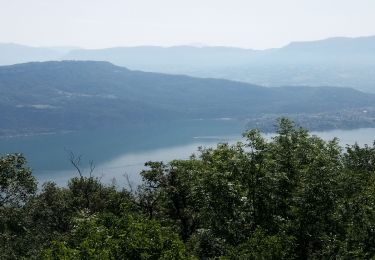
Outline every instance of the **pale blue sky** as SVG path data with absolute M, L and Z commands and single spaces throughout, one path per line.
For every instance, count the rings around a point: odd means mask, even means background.
M 353 37 L 375 35 L 375 0 L 0 0 L 0 42 L 11 42 L 37 46 L 59 46 L 63 45 L 99 48 L 116 46 L 157 45 L 167 46 L 196 43 L 202 43 L 210 45 L 235 46 L 260 49 L 282 46 L 292 41 L 314 40 L 338 36 L 348 36 Z

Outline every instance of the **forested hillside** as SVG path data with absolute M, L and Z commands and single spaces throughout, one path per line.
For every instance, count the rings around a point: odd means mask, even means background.
M 361 147 L 354 145 L 343 148 L 339 146 L 337 140 L 324 141 L 301 128 L 297 128 L 288 119 L 280 119 L 276 136 L 267 141 L 256 129 L 245 132 L 246 142 L 233 145 L 220 144 L 214 149 L 201 149 L 199 154 L 187 160 L 176 160 L 169 163 L 157 162 L 147 162 L 149 169 L 142 172 L 143 182 L 139 187 L 120 187 L 101 183 L 94 172 L 80 172 L 79 157 L 72 156 L 71 160 L 78 170 L 76 178 L 71 179 L 66 187 L 59 187 L 53 183 L 44 183 L 38 190 L 36 182 L 22 155 L 13 154 L 0 156 L 0 259 L 215 259 L 310 259 L 369 259 L 375 256 L 375 177 L 375 146 Z
M 341 113 L 352 120 L 365 109 L 369 110 L 375 103 L 375 95 L 361 92 L 347 88 L 323 87 L 292 87 L 270 88 L 239 82 L 216 79 L 204 79 L 178 75 L 172 75 L 134 71 L 105 62 L 81 61 L 65 61 L 61 62 L 39 62 L 0 67 L 0 98 L 1 119 L 0 135 L 47 133 L 54 132 L 96 128 L 104 125 L 108 127 L 143 123 L 151 121 L 205 119 L 225 118 L 250 119 L 258 118 L 268 114 L 279 116 L 296 113 L 301 114 L 334 113 L 346 110 L 354 110 L 349 113 Z M 365 120 L 368 126 L 374 126 L 375 120 Z M 361 122 L 356 122 L 356 126 L 361 126 Z
M 315 41 L 293 42 L 283 47 L 263 50 L 257 50 L 229 47 L 223 47 L 205 46 L 201 47 L 187 46 L 177 46 L 169 47 L 151 46 L 119 47 L 100 49 L 86 49 L 70 47 L 60 48 L 39 48 L 13 44 L 0 44 L 0 65 L 9 65 L 26 62 L 56 60 L 80 60 L 107 61 L 119 66 L 124 66 L 134 70 L 188 75 L 192 76 L 220 78 L 240 81 L 267 86 L 332 86 L 349 87 L 368 92 L 375 93 L 374 81 L 375 57 L 375 36 L 350 38 L 346 37 L 338 37 Z

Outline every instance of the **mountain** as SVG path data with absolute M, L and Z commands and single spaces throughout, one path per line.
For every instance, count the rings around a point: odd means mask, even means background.
M 164 48 L 147 46 L 139 47 L 124 47 L 96 50 L 73 50 L 63 57 L 64 59 L 77 60 L 93 60 L 108 61 L 120 66 L 125 66 L 133 69 L 166 73 L 185 74 L 200 77 L 213 77 L 241 81 L 269 86 L 298 85 L 318 86 L 327 85 L 350 87 L 370 92 L 375 92 L 375 88 L 373 84 L 375 80 L 375 36 L 368 37 L 350 38 L 341 37 L 309 42 L 294 42 L 282 48 L 260 51 L 236 48 L 216 47 L 193 47 L 185 46 Z
M 236 66 L 257 63 L 273 62 L 275 63 L 296 61 L 305 62 L 318 62 L 348 60 L 356 60 L 359 62 L 375 62 L 375 36 L 368 37 L 350 38 L 343 37 L 331 38 L 323 40 L 306 42 L 293 42 L 282 48 L 265 50 L 264 51 L 227 47 L 198 47 L 186 46 L 164 47 L 151 46 L 129 47 L 118 47 L 114 48 L 90 50 L 86 49 L 79 49 L 73 50 L 66 54 L 63 58 L 69 60 L 94 60 L 109 61 L 115 64 L 128 67 L 133 69 L 148 70 L 162 70 L 166 69 L 171 70 L 176 66 L 175 70 L 180 71 L 179 67 L 183 68 L 206 67 L 223 67 Z
M 293 42 L 280 50 L 284 52 L 305 53 L 312 53 L 322 55 L 324 54 L 329 55 L 341 55 L 345 53 L 347 55 L 359 55 L 371 53 L 375 53 L 375 36 L 370 36 L 366 37 L 362 37 L 354 38 L 343 37 L 329 38 L 324 40 L 305 42 Z
M 225 66 L 232 66 L 242 64 L 246 64 L 259 51 L 236 48 L 226 47 L 203 47 L 181 46 L 168 47 L 146 46 L 140 46 L 138 47 L 121 47 L 93 50 L 89 50 L 81 49 L 72 51 L 67 54 L 63 58 L 67 60 L 87 60 L 108 61 L 117 65 L 139 70 L 160 72 L 188 74 L 192 71 L 201 69 L 218 68 Z
M 57 60 L 67 53 L 75 47 L 66 47 L 46 48 L 32 47 L 21 45 L 9 43 L 0 43 L 0 65 L 7 65 L 27 62 L 36 61 L 40 61 Z
M 316 41 L 302 42 L 293 42 L 282 48 L 263 50 L 256 50 L 226 47 L 197 47 L 187 46 L 165 47 L 150 46 L 128 47 L 119 47 L 104 49 L 81 49 L 72 47 L 64 48 L 36 48 L 11 44 L 0 44 L 0 65 L 9 65 L 23 62 L 57 60 L 80 60 L 107 61 L 119 66 L 129 67 L 129 69 L 172 74 L 183 74 L 196 77 L 206 77 L 219 78 L 245 82 L 267 86 L 289 86 L 293 85 L 300 86 L 332 86 L 349 87 L 368 92 L 375 92 L 375 40 L 375 36 L 353 38 L 339 37 Z
M 0 67 L 0 108 L 2 112 L 0 116 L 1 127 L 0 134 L 34 133 L 88 129 L 103 126 L 109 126 L 180 120 L 227 118 L 249 119 L 269 114 L 283 115 L 290 113 L 305 113 L 309 114 L 340 111 L 347 109 L 362 110 L 375 104 L 375 95 L 369 94 L 346 88 L 324 87 L 311 88 L 307 87 L 291 87 L 271 88 L 220 79 L 205 79 L 179 75 L 170 75 L 130 70 L 107 62 L 83 61 L 57 61 L 55 62 L 37 62 Z

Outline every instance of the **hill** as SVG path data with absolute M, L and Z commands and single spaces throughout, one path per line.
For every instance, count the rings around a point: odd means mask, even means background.
M 219 118 L 236 118 L 244 120 L 270 114 L 284 115 L 290 113 L 309 114 L 340 111 L 347 109 L 362 110 L 375 104 L 375 95 L 369 94 L 346 88 L 324 87 L 315 88 L 297 87 L 270 88 L 238 82 L 218 79 L 206 79 L 184 76 L 134 71 L 105 62 L 83 61 L 64 61 L 60 62 L 39 62 L 0 67 L 0 93 L 2 97 L 0 101 L 1 134 L 34 133 L 95 128 L 95 127 L 128 124 L 137 124 L 170 120 L 210 119 Z
M 183 46 L 166 48 L 149 46 L 137 47 L 123 47 L 95 50 L 73 50 L 63 57 L 64 59 L 77 60 L 93 60 L 108 61 L 120 66 L 124 66 L 134 69 L 165 73 L 186 74 L 193 76 L 222 78 L 241 81 L 269 86 L 298 85 L 318 86 L 326 85 L 350 87 L 371 92 L 375 92 L 373 83 L 375 79 L 374 73 L 375 65 L 375 36 L 369 37 L 349 38 L 341 37 L 309 42 L 294 42 L 282 48 L 260 51 L 236 48 L 216 47 L 195 47 Z
M 44 48 L 38 47 L 32 47 L 23 45 L 8 43 L 0 43 L 0 65 L 8 65 L 27 62 L 38 61 L 42 61 L 55 60 L 59 59 L 74 48 L 71 47 Z
M 350 87 L 364 91 L 375 93 L 373 82 L 375 81 L 375 36 L 353 38 L 339 37 L 307 42 L 293 42 L 282 48 L 263 50 L 256 50 L 227 47 L 203 47 L 183 46 L 167 47 L 149 46 L 127 47 L 117 47 L 105 49 L 81 49 L 72 47 L 58 48 L 37 48 L 11 44 L 0 44 L 0 65 L 9 65 L 26 62 L 56 60 L 82 60 L 107 61 L 119 66 L 129 67 L 129 69 L 172 74 L 183 74 L 198 77 L 207 77 L 220 78 L 245 82 L 268 86 L 302 85 L 307 86 L 331 86 Z

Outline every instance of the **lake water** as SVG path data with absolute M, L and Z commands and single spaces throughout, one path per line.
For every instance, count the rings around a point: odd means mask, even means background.
M 0 138 L 0 154 L 22 152 L 28 160 L 29 164 L 40 183 L 47 181 L 54 181 L 61 185 L 66 185 L 68 179 L 77 175 L 69 161 L 69 150 L 78 155 L 82 155 L 82 169 L 86 168 L 90 159 L 96 164 L 94 175 L 101 177 L 103 182 L 110 183 L 114 178 L 120 187 L 125 184 L 124 174 L 128 175 L 131 181 L 136 185 L 140 180 L 139 172 L 144 168 L 144 163 L 151 160 L 167 162 L 174 159 L 187 159 L 192 154 L 197 152 L 199 146 L 206 147 L 213 147 L 219 142 L 227 142 L 232 143 L 241 140 L 241 135 L 245 128 L 243 122 L 232 120 L 222 119 L 205 121 L 199 120 L 169 124 L 165 123 L 156 125 L 149 124 L 135 127 L 129 126 L 116 129 L 106 129 L 59 134 L 8 138 Z M 370 144 L 375 140 L 375 128 L 368 128 L 364 129 L 323 131 L 325 132 L 311 132 L 327 140 L 338 137 L 342 146 L 357 142 L 361 145 Z M 269 133 L 266 137 L 272 137 Z

